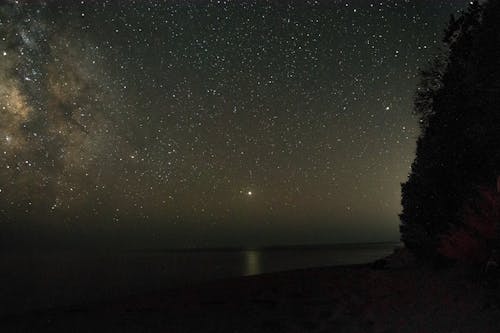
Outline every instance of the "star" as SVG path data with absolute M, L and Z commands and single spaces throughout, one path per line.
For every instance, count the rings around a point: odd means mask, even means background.
M 439 44 L 436 37 L 445 26 L 450 14 L 465 7 L 469 0 L 425 2 L 425 12 L 414 6 L 415 1 L 359 2 L 355 6 L 349 1 L 310 1 L 303 4 L 254 6 L 246 4 L 203 6 L 189 0 L 182 7 L 169 2 L 146 2 L 139 6 L 111 4 L 99 7 L 86 2 L 72 4 L 14 0 L 0 2 L 4 25 L 0 25 L 0 159 L 0 213 L 20 223 L 39 220 L 59 226 L 60 221 L 95 221 L 95 225 L 120 219 L 120 225 L 148 222 L 152 227 L 167 231 L 177 222 L 209 218 L 215 221 L 268 215 L 270 221 L 300 220 L 305 212 L 312 212 L 320 227 L 331 228 L 331 216 L 337 217 L 334 223 L 351 228 L 347 220 L 379 213 L 385 229 L 397 234 L 400 183 L 406 179 L 414 153 L 414 139 L 420 126 L 412 113 L 412 98 L 420 69 L 430 59 Z M 29 214 L 19 208 L 31 201 Z M 401 34 L 400 22 L 405 22 L 405 33 Z M 226 25 L 214 23 L 223 17 Z

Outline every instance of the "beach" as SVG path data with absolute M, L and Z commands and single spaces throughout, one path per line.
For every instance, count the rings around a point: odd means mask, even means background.
M 496 289 L 486 284 L 483 276 L 457 266 L 437 269 L 392 256 L 386 259 L 383 263 L 315 268 L 226 279 L 203 283 L 196 286 L 172 289 L 167 291 L 128 297 L 108 302 L 100 302 L 78 306 L 54 308 L 49 311 L 37 311 L 3 318 L 1 332 L 223 332 L 498 332 L 500 312 Z

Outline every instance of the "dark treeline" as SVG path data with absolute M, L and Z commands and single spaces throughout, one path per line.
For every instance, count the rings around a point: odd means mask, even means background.
M 496 179 L 500 174 L 500 0 L 492 0 L 487 2 L 473 2 L 459 18 L 452 17 L 443 38 L 447 48 L 421 75 L 421 81 L 416 93 L 415 110 L 420 120 L 421 134 L 417 142 L 416 156 L 407 182 L 402 185 L 402 199 L 401 228 L 402 240 L 407 247 L 422 257 L 435 257 L 442 237 L 464 224 L 464 208 L 475 204 L 481 187 L 495 188 Z

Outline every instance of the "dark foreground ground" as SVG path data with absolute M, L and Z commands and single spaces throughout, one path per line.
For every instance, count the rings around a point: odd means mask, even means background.
M 303 270 L 216 281 L 199 286 L 140 296 L 113 302 L 58 309 L 3 318 L 0 324 L 0 332 L 500 332 L 500 310 L 496 287 L 491 285 L 483 274 L 472 274 L 460 268 L 435 269 L 417 266 L 409 260 L 389 260 L 386 268 L 369 265 L 359 265 Z

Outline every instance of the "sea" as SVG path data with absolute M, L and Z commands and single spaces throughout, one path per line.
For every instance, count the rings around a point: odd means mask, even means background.
M 5 252 L 0 255 L 0 316 L 99 302 L 104 302 L 126 297 L 199 284 L 219 279 L 317 267 L 370 263 L 392 253 L 395 248 L 400 247 L 400 243 L 388 242 L 386 243 L 347 244 L 308 246 L 283 246 L 247 249 L 225 248 L 199 249 L 144 249 L 129 251 L 50 251 L 28 252 Z

